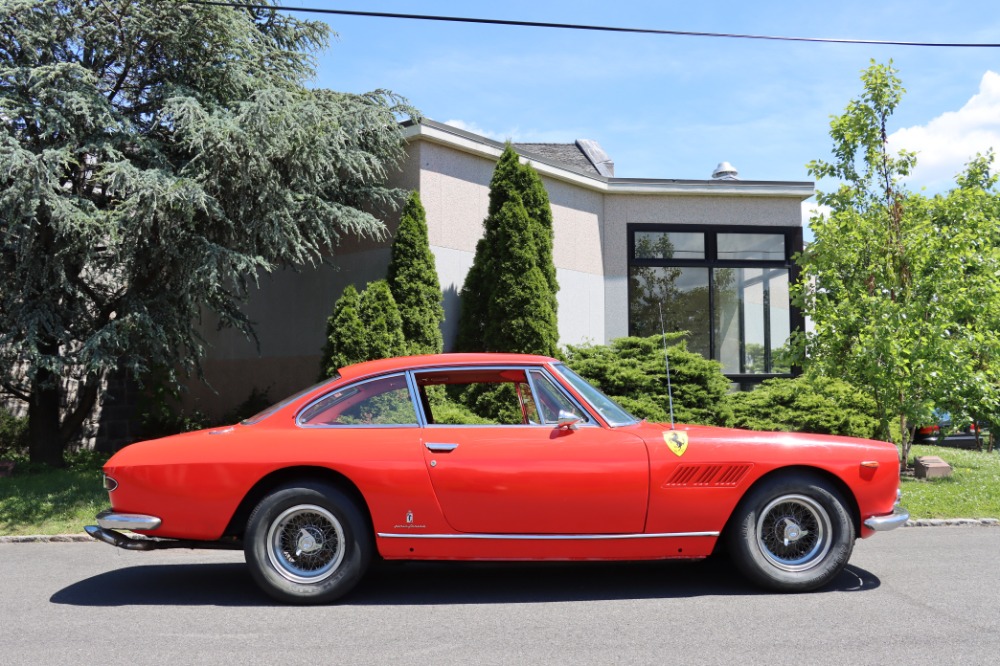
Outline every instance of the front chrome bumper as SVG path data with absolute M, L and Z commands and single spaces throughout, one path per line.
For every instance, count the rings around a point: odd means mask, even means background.
M 897 505 L 892 514 L 879 516 L 874 516 L 869 518 L 864 521 L 864 525 L 870 529 L 877 532 L 892 530 L 905 525 L 910 516 L 909 511 Z

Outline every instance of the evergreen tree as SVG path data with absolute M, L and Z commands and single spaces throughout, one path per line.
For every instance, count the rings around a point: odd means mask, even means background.
M 494 249 L 494 265 L 496 269 L 491 296 L 486 304 L 487 316 L 484 329 L 484 343 L 486 351 L 512 351 L 553 356 L 557 353 L 558 335 L 555 312 L 545 276 L 538 264 L 537 245 L 533 242 L 531 221 L 517 191 L 513 193 L 494 217 L 498 244 Z
M 249 278 L 282 265 L 319 262 L 347 234 L 378 237 L 384 226 L 367 211 L 397 200 L 399 193 L 384 186 L 386 171 L 404 156 L 398 117 L 412 111 L 392 93 L 346 94 L 311 87 L 313 54 L 327 43 L 327 24 L 295 18 L 260 0 L 243 7 L 123 0 L 6 0 L 0 4 L 0 283 L 0 392 L 28 404 L 31 460 L 57 464 L 96 402 L 103 377 L 115 369 L 140 378 L 154 361 L 170 368 L 194 369 L 203 351 L 197 327 L 204 311 L 252 336 L 252 326 L 241 310 Z M 72 382 L 78 387 L 73 401 L 63 388 Z
M 360 318 L 366 333 L 365 360 L 387 358 L 406 354 L 406 343 L 403 333 L 401 316 L 386 280 L 380 280 L 369 284 L 360 296 L 358 309 Z
M 327 321 L 326 343 L 322 355 L 320 380 L 333 376 L 341 367 L 362 361 L 367 359 L 367 344 L 368 334 L 359 314 L 360 298 L 354 285 L 348 285 L 336 303 L 333 312 Z
M 392 248 L 392 256 L 388 270 L 388 283 L 402 320 L 402 330 L 407 343 L 408 352 L 414 354 L 430 354 L 442 352 L 443 343 L 440 325 L 444 318 L 441 292 L 433 254 L 430 250 L 425 210 L 422 205 L 418 194 L 415 190 L 410 195 L 404 209 Z
M 508 142 L 491 179 L 488 215 L 484 222 L 484 236 L 478 241 L 475 257 L 461 292 L 462 307 L 456 348 L 465 351 L 506 351 L 555 355 L 558 338 L 556 293 L 558 289 L 552 255 L 552 214 L 547 194 L 537 172 L 529 165 L 522 165 L 512 146 Z

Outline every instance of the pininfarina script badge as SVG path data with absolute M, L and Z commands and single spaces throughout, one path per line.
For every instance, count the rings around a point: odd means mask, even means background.
M 673 430 L 663 433 L 664 440 L 669 449 L 677 456 L 682 456 L 686 451 L 688 444 L 688 433 L 683 431 Z

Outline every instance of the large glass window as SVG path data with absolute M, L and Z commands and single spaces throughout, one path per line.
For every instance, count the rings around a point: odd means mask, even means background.
M 657 334 L 662 330 L 687 332 L 688 349 L 722 362 L 724 372 L 735 380 L 760 376 L 791 374 L 787 351 L 791 331 L 798 325 L 798 313 L 790 306 L 789 287 L 795 268 L 788 258 L 801 248 L 801 228 L 781 227 L 762 234 L 758 228 L 729 227 L 662 228 L 650 225 L 631 225 L 629 279 L 629 331 L 631 335 L 646 336 Z

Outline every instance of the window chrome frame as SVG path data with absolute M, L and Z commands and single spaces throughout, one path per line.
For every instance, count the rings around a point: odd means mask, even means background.
M 366 429 L 375 428 L 388 429 L 419 428 L 423 417 L 413 385 L 408 375 L 409 370 L 402 370 L 365 378 L 327 392 L 306 404 L 296 413 L 294 422 L 297 427 L 304 429 L 330 429 L 341 430 L 349 428 L 359 428 Z M 335 393 L 349 390 L 376 381 L 387 379 L 393 377 L 402 377 L 409 396 L 411 406 L 414 410 L 415 418 L 413 423 L 397 424 L 311 424 L 301 422 L 303 415 L 311 408 Z
M 543 365 L 457 365 L 455 366 L 437 366 L 407 370 L 415 387 L 417 386 L 416 375 L 421 373 L 505 370 L 515 370 L 524 372 L 526 381 L 531 389 L 533 400 L 536 393 L 536 389 L 531 374 L 532 369 L 543 373 L 554 385 L 578 410 L 587 419 L 577 425 L 581 427 L 601 427 L 594 408 L 578 399 L 550 372 L 548 367 Z M 460 424 L 428 423 L 421 404 L 417 413 L 423 427 L 428 429 L 443 428 L 517 428 L 556 429 L 558 425 L 545 423 L 495 424 Z M 414 399 L 419 403 L 419 394 L 414 393 Z M 499 384 L 515 382 L 496 382 Z

